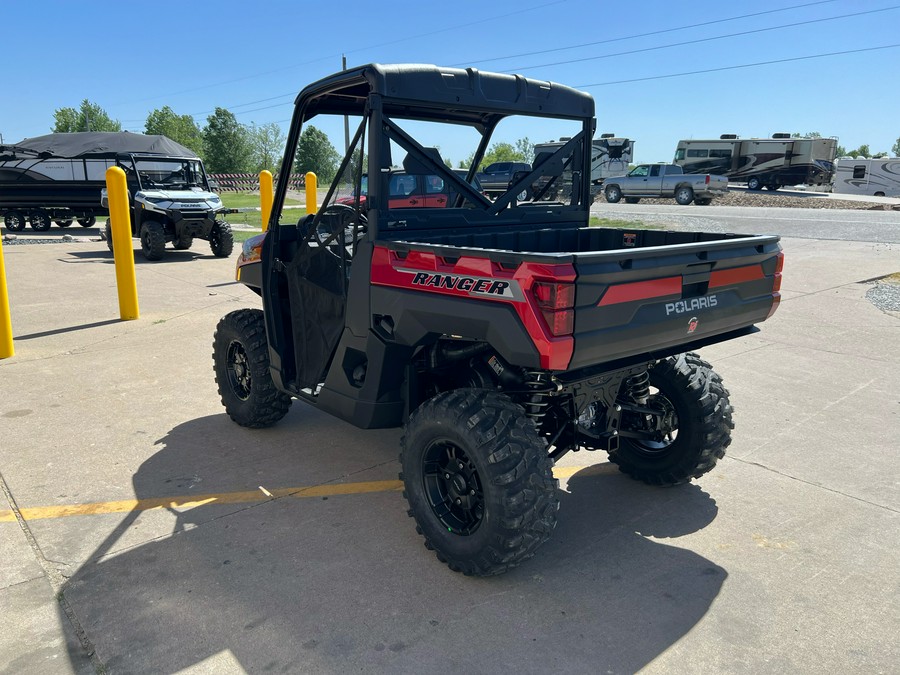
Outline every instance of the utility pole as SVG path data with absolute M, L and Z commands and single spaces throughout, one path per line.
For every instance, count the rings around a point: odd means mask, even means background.
M 344 124 L 345 146 L 345 155 L 349 150 L 349 119 L 346 114 L 344 117 Z M 342 70 L 346 70 L 347 66 L 346 63 L 346 56 L 342 54 Z

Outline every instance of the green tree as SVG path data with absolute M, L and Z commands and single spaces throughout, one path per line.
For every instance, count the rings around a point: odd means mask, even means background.
M 279 169 L 285 145 L 286 137 L 280 126 L 274 122 L 259 126 L 251 125 L 249 132 L 252 149 L 252 163 L 256 172 L 267 170 L 275 174 Z
M 203 149 L 203 134 L 191 115 L 177 115 L 168 105 L 162 108 L 154 110 L 148 115 L 145 125 L 145 134 L 162 135 L 189 148 L 202 157 Z
M 216 107 L 214 113 L 207 118 L 207 124 L 202 133 L 204 144 L 206 168 L 210 173 L 232 172 L 248 172 L 252 170 L 252 164 L 250 134 L 245 126 L 239 123 L 233 113 L 221 107 Z
M 122 132 L 121 122 L 114 120 L 98 105 L 85 98 L 78 109 L 72 108 L 59 108 L 54 113 L 55 124 L 52 129 L 52 133 L 67 133 L 91 131 L 108 132 Z
M 532 163 L 534 159 L 534 143 L 530 142 L 527 136 L 516 141 L 515 146 L 516 151 L 521 155 L 523 159 L 517 161 L 523 161 L 528 163 Z
M 329 140 L 326 134 L 311 124 L 304 129 L 299 139 L 294 167 L 295 172 L 304 174 L 311 171 L 316 173 L 319 184 L 323 185 L 330 184 L 336 173 L 341 157 Z
M 857 157 L 870 158 L 872 155 L 868 144 L 863 144 L 856 149 L 852 149 L 847 152 L 847 156 Z
M 891 150 L 893 158 L 894 157 L 900 157 L 900 138 L 898 138 L 894 145 L 893 145 Z

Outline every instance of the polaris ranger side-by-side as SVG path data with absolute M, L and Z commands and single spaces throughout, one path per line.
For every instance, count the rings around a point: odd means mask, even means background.
M 336 74 L 307 86 L 297 98 L 283 165 L 291 167 L 302 127 L 326 116 L 351 116 L 356 132 L 320 210 L 293 223 L 281 220 L 288 174 L 279 177 L 268 233 L 246 241 L 238 260 L 237 278 L 260 294 L 263 309 L 239 309 L 220 320 L 213 341 L 214 374 L 227 415 L 245 427 L 266 427 L 283 418 L 295 397 L 362 428 L 403 426 L 400 461 L 408 509 L 428 547 L 453 570 L 475 575 L 500 574 L 530 557 L 555 527 L 559 503 L 553 461 L 573 450 L 603 450 L 628 475 L 656 486 L 682 483 L 711 471 L 730 443 L 733 412 L 722 379 L 692 350 L 754 332 L 778 307 L 783 258 L 778 237 L 589 227 L 591 140 L 596 126 L 592 96 L 558 84 L 509 75 L 422 65 L 368 65 Z M 492 140 L 521 128 L 523 120 L 568 139 L 492 202 L 468 183 Z M 411 209 L 389 199 L 388 178 L 399 167 L 408 175 L 427 175 L 435 190 L 456 194 L 440 206 Z M 471 140 L 474 153 L 468 177 L 449 169 L 436 146 L 449 137 Z M 564 202 L 544 198 L 564 175 L 573 180 Z M 525 187 L 541 186 L 529 201 L 518 201 Z M 362 176 L 368 177 L 364 209 L 360 207 Z
M 47 231 L 55 221 L 60 227 L 68 227 L 75 217 L 82 226 L 93 226 L 97 217 L 109 214 L 105 193 L 107 169 L 116 165 L 125 171 L 131 206 L 132 236 L 140 238 L 144 256 L 150 260 L 162 259 L 166 242 L 172 242 L 176 249 L 190 248 L 194 238 L 209 240 L 213 255 L 225 258 L 232 253 L 233 239 L 229 224 L 219 218 L 225 209 L 219 196 L 210 191 L 203 164 L 194 152 L 164 136 L 117 132 L 83 132 L 51 134 L 24 140 L 16 144 L 0 147 L 0 207 L 6 228 L 11 231 L 22 231 L 28 221 L 34 230 Z M 108 221 L 106 227 L 108 247 L 113 248 Z

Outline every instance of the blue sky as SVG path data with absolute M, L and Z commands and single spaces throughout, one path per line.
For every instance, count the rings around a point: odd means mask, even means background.
M 778 132 L 820 132 L 850 149 L 867 142 L 873 151 L 889 151 L 900 135 L 900 45 L 900 33 L 900 0 L 791 0 L 744 3 L 605 0 L 510 0 L 398 3 L 368 2 L 176 2 L 63 1 L 0 2 L 4 47 L 0 79 L 4 102 L 0 110 L 0 133 L 5 144 L 50 132 L 56 108 L 77 107 L 84 97 L 99 104 L 126 129 L 142 132 L 148 112 L 168 104 L 177 114 L 191 114 L 201 127 L 216 105 L 231 109 L 242 123 L 288 123 L 294 94 L 307 84 L 340 69 L 342 53 L 350 66 L 373 62 L 471 66 L 555 81 L 589 91 L 597 101 L 598 131 L 635 138 L 637 162 L 670 161 L 678 139 L 716 137 L 725 132 L 752 138 Z M 456 158 L 452 148 L 442 148 L 443 155 Z M 792 60 L 838 52 L 851 52 L 816 58 Z M 531 142 L 552 140 L 534 135 Z

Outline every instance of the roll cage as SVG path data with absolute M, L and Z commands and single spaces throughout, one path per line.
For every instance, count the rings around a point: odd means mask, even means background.
M 292 166 L 303 125 L 320 115 L 344 115 L 362 118 L 336 176 L 342 176 L 353 165 L 356 196 L 363 174 L 368 173 L 367 224 L 368 239 L 391 238 L 391 231 L 402 231 L 405 239 L 413 230 L 508 227 L 514 223 L 517 228 L 585 225 L 588 217 L 591 141 L 595 127 L 593 98 L 588 94 L 559 84 L 510 75 L 435 66 L 371 64 L 342 72 L 309 85 L 298 95 L 287 141 L 283 166 Z M 507 191 L 492 203 L 470 184 L 489 146 L 498 123 L 513 115 L 564 119 L 578 123 L 581 130 L 552 154 L 545 154 L 531 172 L 517 176 Z M 438 175 L 458 193 L 453 208 L 400 211 L 388 209 L 387 172 L 394 166 L 390 142 L 407 152 L 401 163 L 408 172 Z M 446 123 L 473 127 L 481 136 L 465 180 L 444 164 L 436 148 L 424 146 L 398 124 L 397 120 Z M 563 171 L 571 171 L 574 186 L 564 204 L 539 201 Z M 288 188 L 288 171 L 279 175 L 270 225 L 277 224 Z M 325 208 L 303 228 L 302 236 L 311 238 L 327 216 Z M 518 204 L 516 196 L 531 185 L 541 185 L 534 191 L 534 204 Z M 337 182 L 332 183 L 322 204 L 332 204 Z M 368 166 L 364 169 L 360 149 L 364 147 Z M 277 240 L 280 228 L 269 228 Z

